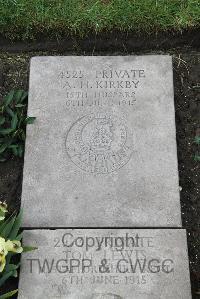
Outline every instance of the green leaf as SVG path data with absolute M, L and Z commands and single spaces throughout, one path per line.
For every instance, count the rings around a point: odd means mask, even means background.
M 18 145 L 14 144 L 12 146 L 11 144 L 8 148 L 12 150 L 13 154 L 16 156 L 18 156 Z
M 7 149 L 8 145 L 5 143 L 6 144 L 2 144 L 0 147 L 0 154 L 1 154 Z
M 23 90 L 17 90 L 15 93 L 15 99 L 16 103 L 22 102 L 21 101 L 21 99 L 24 92 Z
M 0 158 L 0 162 L 5 162 L 7 160 L 4 158 Z
M 0 162 L 4 162 L 8 158 L 10 157 L 10 153 L 13 155 L 20 157 L 23 157 L 25 136 L 26 135 L 25 126 L 27 124 L 32 124 L 35 118 L 26 117 L 26 108 L 27 102 L 25 101 L 28 97 L 28 93 L 21 89 L 15 91 L 13 90 L 11 91 L 4 97 L 2 105 L 0 105 Z M 7 144 L 8 139 L 12 141 Z
M 18 147 L 18 156 L 21 157 L 22 157 L 24 152 L 24 148 L 23 145 L 20 144 Z
M 14 131 L 15 130 L 17 126 L 18 120 L 17 114 L 14 114 L 13 118 L 12 116 L 11 127 Z
M 24 104 L 16 104 L 15 107 L 17 108 L 21 108 L 27 106 Z
M 23 248 L 23 253 L 25 253 L 39 249 L 37 247 L 25 246 Z
M 13 129 L 12 128 L 9 128 L 5 129 L 0 129 L 0 134 L 5 135 L 7 135 L 11 133 L 12 131 L 13 133 Z
M 18 145 L 16 144 L 11 144 L 11 146 L 10 144 L 8 148 L 11 149 L 18 147 Z
M 13 276 L 13 271 L 9 271 L 11 272 L 6 272 L 5 275 L 4 273 L 0 279 L 0 287 L 4 284 L 6 280 L 7 280 L 11 277 Z
M 0 211 L 0 217 L 5 216 L 5 212 L 1 210 Z
M 13 270 L 13 272 L 12 277 L 13 277 L 17 278 L 18 276 L 18 274 L 17 270 Z
M 21 210 L 17 216 L 13 224 L 12 229 L 9 234 L 9 239 L 11 240 L 15 240 L 17 236 L 22 223 L 22 219 L 23 211 Z
M 12 102 L 14 97 L 14 92 L 15 94 L 14 90 L 12 90 L 4 97 L 3 102 L 4 105 L 7 106 Z
M 14 116 L 14 113 L 11 108 L 7 107 L 5 108 L 7 109 L 5 109 L 8 114 L 12 117 Z
M 33 124 L 36 118 L 37 117 L 27 117 L 25 121 L 27 125 L 28 124 Z
M 0 299 L 6 299 L 11 297 L 17 293 L 18 291 L 18 289 L 11 291 L 5 294 L 0 296 Z
M 21 103 L 25 101 L 23 100 L 26 100 L 28 96 L 28 92 L 24 91 L 22 96 L 21 97 L 20 101 Z
M 1 237 L 6 238 L 4 239 L 10 238 L 9 235 L 12 230 L 13 226 L 15 222 L 16 216 L 12 217 L 10 221 L 9 221 L 1 232 Z
M 15 253 L 9 252 L 8 253 L 6 257 L 6 266 L 4 271 L 9 272 L 5 270 L 8 268 L 7 267 L 10 263 L 10 261 L 12 257 Z
M 21 241 L 21 240 L 23 236 L 23 232 L 19 234 L 18 234 L 16 238 L 15 239 L 15 240 L 20 241 Z
M 12 270 L 17 270 L 19 268 L 20 264 L 14 265 L 16 264 L 8 264 L 7 266 L 6 264 L 5 271 L 7 272 L 14 271 Z
M 0 117 L 0 125 L 4 124 L 5 122 L 5 117 L 1 116 Z
M 22 129 L 21 132 L 21 137 L 24 142 L 26 138 L 26 137 L 25 133 Z
M 13 216 L 12 215 L 6 219 L 0 226 L 0 234 L 1 236 L 2 232 Z
M 195 139 L 195 144 L 196 142 L 199 146 L 200 144 L 200 136 L 196 136 Z
M 194 160 L 199 162 L 200 160 L 200 155 L 196 154 L 194 157 Z

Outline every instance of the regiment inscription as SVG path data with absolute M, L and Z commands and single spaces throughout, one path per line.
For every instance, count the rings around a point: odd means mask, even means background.
M 79 107 L 96 106 L 100 107 L 117 105 L 124 106 L 132 106 L 136 100 L 136 91 L 138 88 L 142 88 L 143 80 L 145 77 L 145 69 L 112 69 L 112 65 L 108 64 L 106 69 L 98 70 L 91 70 L 92 74 L 91 80 L 88 80 L 87 73 L 82 70 L 63 70 L 59 72 L 58 79 L 60 85 L 62 89 L 66 90 L 66 105 L 69 110 L 72 107 Z

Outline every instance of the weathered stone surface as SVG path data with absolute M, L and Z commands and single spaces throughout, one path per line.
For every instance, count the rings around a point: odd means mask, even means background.
M 24 226 L 29 227 L 57 227 L 132 226 L 155 226 L 172 227 L 181 225 L 178 181 L 174 112 L 172 65 L 171 56 L 164 56 L 84 57 L 73 57 L 37 57 L 32 60 L 31 65 L 29 99 L 29 115 L 37 118 L 35 124 L 28 127 L 27 134 L 23 190 Z
M 84 229 L 66 229 L 64 230 L 35 230 L 25 231 L 24 236 L 24 244 L 29 244 L 39 247 L 36 251 L 23 255 L 21 268 L 18 299 L 64 298 L 67 299 L 159 299 L 191 299 L 187 252 L 186 231 L 181 229 Z

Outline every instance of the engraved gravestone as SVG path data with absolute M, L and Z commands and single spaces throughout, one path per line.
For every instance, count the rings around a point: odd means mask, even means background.
M 22 200 L 24 211 L 24 227 L 57 227 L 132 226 L 162 226 L 166 227 L 181 226 L 178 180 L 175 130 L 173 89 L 172 62 L 170 56 L 160 56 L 148 55 L 150 56 L 98 57 L 36 57 L 32 59 L 30 71 L 29 102 L 28 114 L 36 117 L 35 123 L 27 128 L 27 133 Z
M 159 299 L 191 299 L 189 272 L 188 266 L 186 234 L 184 229 L 82 229 L 65 229 L 63 230 L 30 230 L 24 232 L 24 243 L 39 247 L 38 250 L 23 255 L 20 277 L 18 299 L 64 298 L 67 299 Z

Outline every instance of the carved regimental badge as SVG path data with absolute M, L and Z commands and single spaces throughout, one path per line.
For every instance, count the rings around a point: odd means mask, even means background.
M 87 172 L 94 173 L 110 173 L 124 166 L 130 159 L 132 151 L 132 146 L 131 137 L 123 120 L 114 115 L 102 113 L 93 114 L 87 115 L 77 120 L 71 127 L 68 132 L 66 140 L 66 146 L 67 152 L 72 162 L 81 169 Z

